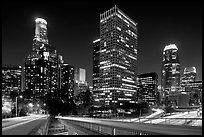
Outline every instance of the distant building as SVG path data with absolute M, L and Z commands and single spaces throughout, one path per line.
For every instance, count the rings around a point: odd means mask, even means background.
M 185 67 L 184 70 L 183 75 L 181 77 L 181 87 L 184 87 L 185 88 L 189 82 L 195 82 L 196 80 L 196 68 L 194 67 Z
M 61 89 L 59 95 L 59 99 L 63 101 L 63 102 L 67 102 L 69 100 L 73 98 L 74 94 L 74 66 L 72 66 L 68 64 L 64 64 L 66 63 L 62 64 L 61 69 Z
M 75 68 L 74 73 L 74 78 L 76 83 L 87 83 L 86 80 L 86 70 L 81 68 Z
M 135 103 L 135 99 L 133 96 L 136 92 L 137 88 L 136 84 L 137 70 L 137 24 L 116 6 L 101 14 L 100 15 L 100 39 L 93 41 L 93 48 L 94 61 L 93 65 L 94 73 L 93 90 L 96 98 L 95 99 L 100 105 L 105 104 L 103 105 L 108 105 L 111 103 L 116 103 L 121 105 L 126 102 Z
M 162 71 L 161 82 L 162 89 L 165 93 L 167 97 L 173 92 L 178 91 L 180 87 L 180 65 L 178 49 L 176 45 L 175 44 L 171 44 L 166 46 L 165 47 L 163 51 Z
M 9 99 L 11 99 L 11 94 L 16 95 L 16 96 L 20 94 L 22 90 L 22 83 L 21 85 L 22 79 L 22 66 L 12 65 L 2 65 L 2 97 Z
M 74 75 L 74 79 L 75 83 L 74 84 L 74 96 L 76 96 L 81 92 L 86 91 L 88 88 L 88 84 L 86 80 L 86 70 L 81 68 L 76 68 L 75 66 Z
M 154 105 L 158 102 L 158 75 L 154 72 L 150 73 L 146 73 L 138 75 L 138 87 L 139 87 L 138 91 L 139 93 L 139 97 L 140 97 L 142 101 L 148 102 L 149 104 Z

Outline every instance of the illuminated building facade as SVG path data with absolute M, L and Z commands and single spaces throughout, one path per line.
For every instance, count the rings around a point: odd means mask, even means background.
M 99 103 L 99 99 L 98 98 L 100 91 L 99 89 L 100 85 L 99 69 L 100 67 L 99 57 L 100 53 L 99 55 L 100 51 L 100 39 L 96 39 L 98 40 L 94 40 L 93 43 L 93 94 L 95 101 L 95 102 Z
M 76 83 L 86 83 L 86 70 L 81 68 L 75 68 L 74 77 Z
M 189 82 L 195 82 L 196 80 L 196 68 L 194 67 L 185 67 L 184 70 L 183 75 L 181 77 L 181 87 L 184 87 L 185 88 Z
M 102 104 L 108 105 L 111 103 L 118 103 L 122 105 L 125 101 L 126 102 L 134 103 L 133 95 L 136 91 L 137 63 L 137 24 L 124 13 L 116 6 L 101 14 L 100 15 L 100 36 L 99 59 L 99 73 L 100 83 L 101 84 L 97 85 L 98 91 L 97 100 Z M 93 54 L 97 56 L 98 48 Z M 93 45 L 98 44 L 97 42 Z
M 139 96 L 141 100 L 147 102 L 152 105 L 156 104 L 158 100 L 157 95 L 158 97 L 158 75 L 154 72 L 150 73 L 148 73 L 140 74 L 138 77 L 138 87 L 139 87 L 138 91 L 140 95 Z
M 34 53 L 37 53 L 32 55 L 39 55 L 40 49 L 44 47 L 46 45 L 48 45 L 47 30 L 47 24 L 46 20 L 45 20 L 41 18 L 37 18 L 35 21 L 36 24 L 35 29 L 35 35 L 33 41 L 33 47 L 32 49 Z
M 58 69 L 58 77 L 57 75 L 58 79 L 58 89 L 61 89 L 61 78 L 62 72 L 61 67 L 63 66 L 64 62 L 63 57 L 60 55 L 58 55 L 58 61 L 57 65 Z
M 59 60 L 56 49 L 55 47 L 48 44 L 47 33 L 47 22 L 43 19 L 38 17 L 35 21 L 36 25 L 35 30 L 35 36 L 34 36 L 32 52 L 25 61 L 25 94 L 26 94 L 28 98 L 32 98 L 37 101 L 46 96 L 46 97 L 53 98 L 57 98 L 58 96 L 57 90 L 59 86 Z
M 168 95 L 176 90 L 177 92 L 180 87 L 180 68 L 179 55 L 177 46 L 175 44 L 171 44 L 166 46 L 165 47 L 163 51 L 163 55 L 162 70 L 161 82 L 162 90 L 166 92 L 167 94 Z
M 69 99 L 73 98 L 74 94 L 74 66 L 72 66 L 68 64 L 62 64 L 61 67 L 61 87 L 59 99 L 63 101 L 64 102 L 68 101 Z
M 19 95 L 21 91 L 22 87 L 21 80 L 22 82 L 22 66 L 8 65 L 2 65 L 2 97 L 9 99 L 12 99 L 10 98 L 12 93 L 12 92 L 16 92 L 15 96 L 16 95 Z
M 74 75 L 74 82 L 75 80 L 74 87 L 74 95 L 76 96 L 81 92 L 86 91 L 88 88 L 88 84 L 86 80 L 86 70 L 81 68 L 76 68 L 75 66 Z

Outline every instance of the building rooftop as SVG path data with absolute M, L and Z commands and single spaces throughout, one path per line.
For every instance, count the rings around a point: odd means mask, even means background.
M 172 44 L 165 46 L 164 51 L 172 49 L 174 49 L 178 50 L 177 46 L 175 44 Z

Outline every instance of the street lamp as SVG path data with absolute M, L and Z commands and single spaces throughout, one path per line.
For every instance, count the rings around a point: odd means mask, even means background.
M 18 97 L 17 95 L 16 100 L 16 117 L 18 117 Z M 23 98 L 23 96 L 19 96 L 21 98 Z

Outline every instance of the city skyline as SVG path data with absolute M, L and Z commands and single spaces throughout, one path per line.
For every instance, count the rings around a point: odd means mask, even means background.
M 96 5 L 91 7 L 90 3 L 70 3 L 71 2 L 63 3 L 55 3 L 51 2 L 44 8 L 35 7 L 33 2 L 24 2 L 22 6 L 18 5 L 23 3 L 5 3 L 3 8 L 2 29 L 2 64 L 7 65 L 24 65 L 24 60 L 28 55 L 32 49 L 32 41 L 34 34 L 35 22 L 35 18 L 40 17 L 44 18 L 48 23 L 48 35 L 49 43 L 57 48 L 58 53 L 63 56 L 63 60 L 67 63 L 74 66 L 86 69 L 87 75 L 87 80 L 89 85 L 92 85 L 92 56 L 93 40 L 99 39 L 99 18 L 101 13 L 116 5 L 126 13 L 131 18 L 138 23 L 138 74 L 151 72 L 155 72 L 159 75 L 158 83 L 161 83 L 162 51 L 166 45 L 173 43 L 177 45 L 180 59 L 181 69 L 181 74 L 185 67 L 193 66 L 196 67 L 197 73 L 197 80 L 202 80 L 202 38 L 201 40 L 202 32 L 202 20 L 200 3 L 175 3 L 177 2 L 171 3 L 166 2 L 160 3 L 143 3 L 139 2 L 127 3 L 102 3 L 96 2 L 92 4 Z M 75 6 L 79 7 L 77 12 L 71 12 Z M 152 5 L 158 8 L 151 8 Z M 52 10 L 54 6 L 57 10 Z M 151 49 L 151 45 L 155 47 Z M 66 8 L 67 5 L 70 9 Z M 172 6 L 176 6 L 173 9 Z M 162 7 L 159 10 L 158 7 Z

